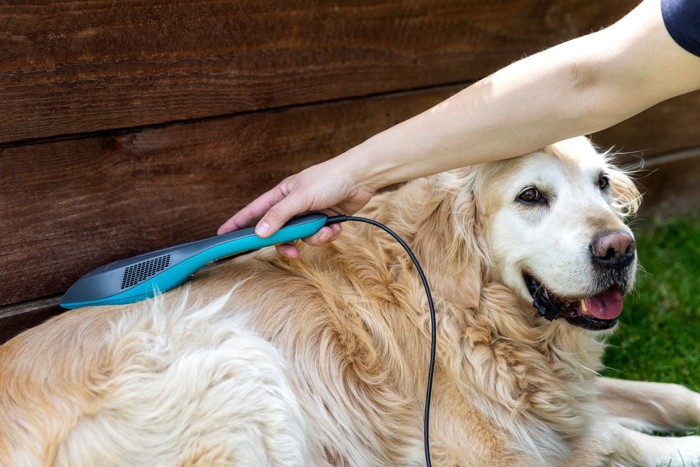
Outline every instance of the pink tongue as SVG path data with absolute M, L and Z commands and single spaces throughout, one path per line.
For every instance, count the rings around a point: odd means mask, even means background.
M 589 314 L 596 318 L 603 320 L 611 320 L 617 318 L 621 313 L 623 306 L 623 293 L 619 290 L 610 290 L 599 295 L 587 298 L 584 299 L 587 310 L 584 314 Z

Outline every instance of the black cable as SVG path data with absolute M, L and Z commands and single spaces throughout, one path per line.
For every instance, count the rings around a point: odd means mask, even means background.
M 327 218 L 326 225 L 350 221 L 364 222 L 380 228 L 392 236 L 404 249 L 414 264 L 424 286 L 429 306 L 431 322 L 431 348 L 424 414 L 424 444 L 426 463 L 427 467 L 431 467 L 430 451 L 429 444 L 429 420 L 430 406 L 435 359 L 436 353 L 436 322 L 434 305 L 427 279 L 416 257 L 406 242 L 402 239 L 394 232 L 386 226 L 376 221 L 371 219 L 353 216 L 335 216 Z

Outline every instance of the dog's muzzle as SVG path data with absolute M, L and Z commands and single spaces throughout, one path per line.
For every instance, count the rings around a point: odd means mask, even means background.
M 623 298 L 628 286 L 631 274 L 630 270 L 636 258 L 636 243 L 630 233 L 620 230 L 602 232 L 596 235 L 590 245 L 591 258 L 596 272 L 596 293 L 578 298 L 568 298 L 558 297 L 550 292 L 543 283 L 530 274 L 526 273 L 524 279 L 533 301 L 533 305 L 541 316 L 550 321 L 564 317 L 569 323 L 591 330 L 602 330 L 614 327 L 623 307 Z

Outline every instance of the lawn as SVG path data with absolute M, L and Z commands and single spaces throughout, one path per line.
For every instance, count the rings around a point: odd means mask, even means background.
M 700 392 L 700 214 L 686 217 L 642 222 L 632 226 L 637 239 L 640 267 L 634 293 L 627 298 L 617 331 L 608 341 L 610 345 L 605 355 L 606 375 L 617 378 L 679 383 Z

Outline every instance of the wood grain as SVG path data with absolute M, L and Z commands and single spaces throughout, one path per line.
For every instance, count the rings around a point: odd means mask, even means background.
M 144 129 L 0 149 L 0 203 L 3 221 L 0 228 L 0 305 L 60 293 L 82 274 L 111 260 L 215 234 L 216 227 L 247 202 L 289 174 L 344 151 L 376 133 L 429 107 L 458 90 L 449 87 L 445 89 L 333 103 Z
M 48 319 L 65 311 L 58 306 L 59 297 L 52 297 L 30 301 L 15 305 L 0 307 L 0 345 L 16 335 L 24 331 L 40 324 Z
M 651 159 L 637 179 L 642 191 L 645 195 L 639 217 L 643 221 L 655 217 L 681 216 L 700 213 L 700 196 L 698 180 L 700 180 L 700 146 L 688 150 L 675 152 L 664 156 Z
M 194 0 L 186 2 L 171 0 L 74 0 L 31 2 L 11 0 L 0 3 L 0 100 L 4 124 L 0 125 L 0 143 L 4 142 L 131 127 L 237 113 L 476 80 L 522 56 L 612 23 L 637 4 L 637 0 L 523 0 L 515 2 L 471 0 L 363 0 L 343 3 L 300 0 Z
M 641 157 L 651 159 L 656 155 L 682 151 L 700 146 L 700 90 L 661 103 L 621 124 L 599 133 L 593 136 L 594 141 L 604 147 L 612 147 L 621 152 L 621 161 L 633 161 Z

